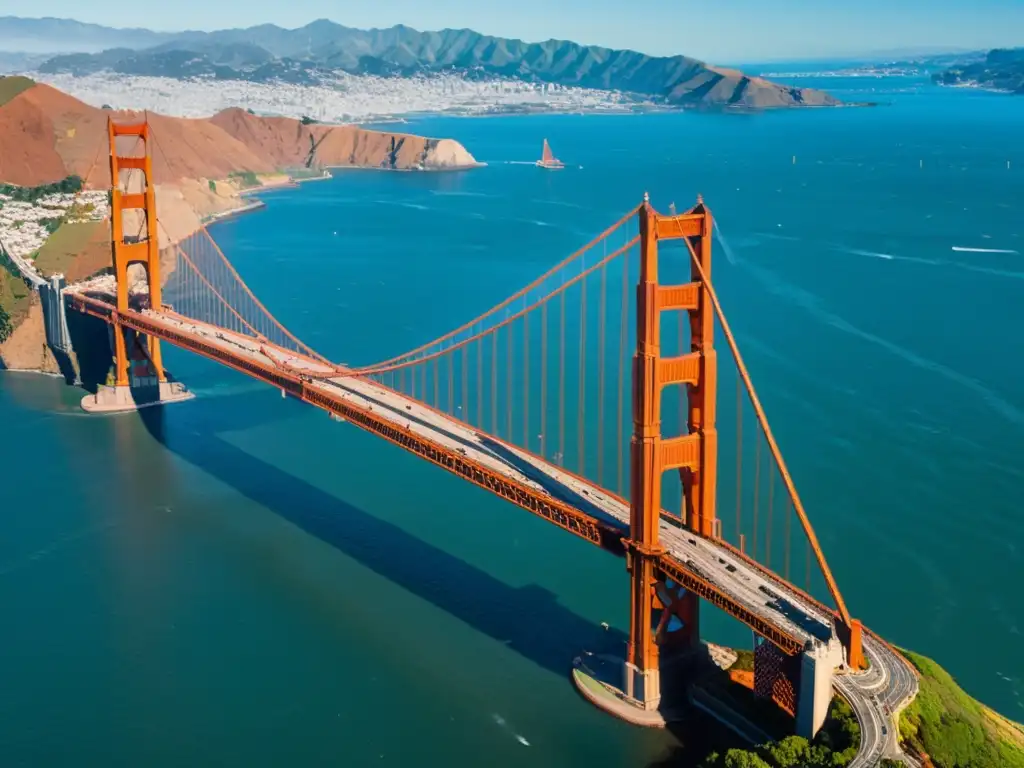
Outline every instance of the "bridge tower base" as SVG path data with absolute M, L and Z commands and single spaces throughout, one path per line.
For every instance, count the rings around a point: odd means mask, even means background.
M 147 345 L 153 340 L 117 325 L 112 327 L 115 369 L 111 376 L 113 383 L 98 386 L 96 393 L 87 395 L 81 401 L 82 409 L 91 413 L 115 413 L 138 410 L 142 408 L 190 400 L 195 396 L 179 382 L 169 380 L 164 376 L 157 375 L 158 368 Z M 129 364 L 122 371 L 118 358 L 126 358 Z

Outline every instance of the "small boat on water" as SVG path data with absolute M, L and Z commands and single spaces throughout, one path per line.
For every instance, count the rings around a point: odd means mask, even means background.
M 564 164 L 553 155 L 547 139 L 544 138 L 542 154 L 542 158 L 536 163 L 537 167 L 552 170 L 565 168 Z

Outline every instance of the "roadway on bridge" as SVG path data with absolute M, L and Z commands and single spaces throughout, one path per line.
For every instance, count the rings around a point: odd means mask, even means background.
M 368 379 L 349 376 L 309 380 L 306 385 L 340 397 L 354 408 L 368 411 L 449 450 L 456 451 L 487 468 L 600 519 L 628 534 L 630 512 L 626 502 L 538 457 L 506 443 Z M 704 539 L 663 519 L 659 539 L 680 566 L 707 581 L 749 611 L 801 641 L 827 642 L 832 633 L 832 617 L 825 609 L 741 557 L 721 543 Z M 915 696 L 918 682 L 907 662 L 888 646 L 865 632 L 865 653 L 870 663 L 869 671 L 835 675 L 835 688 L 850 702 L 862 726 L 861 750 L 850 766 L 857 768 L 874 765 L 884 756 L 894 756 L 916 765 L 898 749 L 894 714 Z M 333 373 L 332 369 L 312 359 L 265 346 L 258 340 L 171 314 L 148 311 L 140 312 L 147 320 L 221 348 L 225 353 L 268 367 L 317 376 Z

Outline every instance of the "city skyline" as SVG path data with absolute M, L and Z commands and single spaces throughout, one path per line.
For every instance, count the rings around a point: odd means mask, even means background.
M 86 6 L 66 0 L 47 0 L 39 15 L 117 27 L 141 27 L 158 31 L 211 30 L 273 24 L 293 30 L 323 17 L 352 28 L 385 28 L 400 24 L 427 31 L 448 28 L 470 28 L 480 33 L 535 42 L 554 38 L 613 48 L 627 48 L 658 56 L 683 54 L 715 62 L 736 63 L 871 55 L 890 52 L 971 50 L 1024 45 L 1024 18 L 1024 4 L 995 0 L 976 0 L 968 15 L 961 4 L 943 0 L 907 0 L 898 5 L 877 0 L 824 7 L 808 0 L 780 0 L 767 9 L 755 0 L 724 0 L 712 8 L 663 0 L 651 0 L 640 15 L 610 0 L 571 1 L 556 6 L 537 0 L 522 0 L 514 5 L 485 4 L 463 0 L 437 0 L 428 8 L 411 0 L 349 3 L 343 11 L 325 0 L 294 0 L 286 5 L 264 3 L 206 3 L 199 0 L 180 0 L 172 6 L 125 6 L 109 0 L 99 0 Z

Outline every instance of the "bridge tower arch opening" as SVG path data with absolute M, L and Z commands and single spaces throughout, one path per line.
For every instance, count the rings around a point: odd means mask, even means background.
M 130 289 L 129 266 L 140 264 L 145 268 L 149 306 L 158 312 L 162 307 L 161 277 L 155 188 L 151 153 L 152 133 L 148 121 L 132 123 L 118 123 L 108 118 L 111 182 L 111 238 L 112 260 L 116 284 L 116 313 L 124 313 L 130 309 Z M 130 343 L 126 338 L 126 330 L 116 318 L 113 323 L 114 330 L 115 386 L 119 388 L 129 386 L 129 347 L 140 344 L 135 337 Z M 167 382 L 162 362 L 159 340 L 148 336 L 145 353 L 159 385 Z M 120 154 L 130 147 L 130 154 Z

